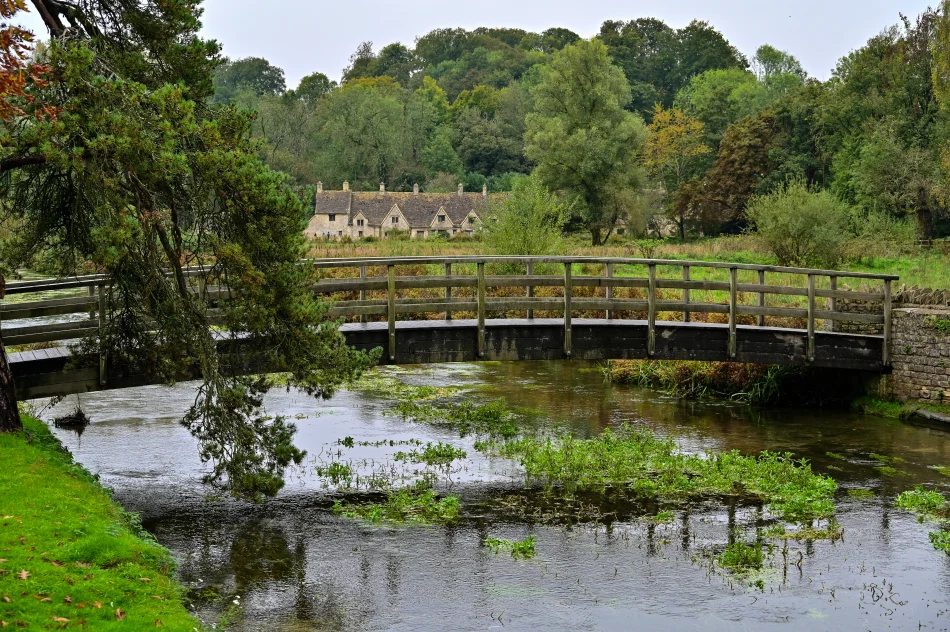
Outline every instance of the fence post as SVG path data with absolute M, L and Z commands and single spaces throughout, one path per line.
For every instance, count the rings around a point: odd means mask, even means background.
M 830 288 L 832 292 L 837 292 L 837 286 L 838 276 L 830 276 Z M 837 312 L 838 301 L 836 296 L 832 296 L 830 300 L 830 311 Z M 832 326 L 831 330 L 834 332 L 839 330 L 839 323 L 837 319 L 831 320 Z
M 613 285 L 608 283 L 606 290 L 606 298 L 608 302 L 612 302 L 614 295 L 614 290 Z M 608 279 L 612 279 L 614 275 L 614 264 L 609 262 L 606 266 L 606 275 Z M 614 317 L 614 309 L 608 309 L 606 313 L 606 318 L 611 321 Z
M 766 295 L 764 291 L 760 291 L 758 294 L 758 306 L 761 308 L 765 308 L 766 304 Z M 765 270 L 758 270 L 758 284 L 763 287 L 766 283 L 766 274 Z M 757 324 L 760 328 L 765 325 L 765 317 L 764 313 L 760 313 L 757 318 Z
M 526 271 L 528 276 L 534 276 L 534 262 L 528 262 Z M 534 286 L 529 285 L 527 289 L 527 296 L 529 299 L 534 297 Z M 527 319 L 534 319 L 534 310 L 530 308 L 527 312 Z
M 395 362 L 396 358 L 396 300 L 395 265 L 388 265 L 388 307 L 387 311 L 389 339 L 389 357 L 391 362 Z
M 96 297 L 96 285 L 90 285 L 88 289 L 89 297 Z M 89 313 L 90 320 L 95 319 L 97 314 L 96 309 L 92 309 Z
M 890 347 L 892 336 L 892 289 L 891 280 L 887 279 L 884 283 L 884 334 L 882 362 L 884 366 L 890 366 Z
M 649 284 L 648 291 L 648 321 L 647 344 L 647 352 L 649 357 L 655 356 L 655 346 L 656 338 L 655 333 L 656 311 L 656 264 L 648 264 L 648 280 Z
M 814 362 L 815 358 L 815 310 L 816 306 L 815 295 L 815 276 L 812 274 L 808 274 L 808 311 L 807 334 L 808 338 L 807 345 L 807 358 L 808 362 Z
M 481 261 L 477 263 L 477 352 L 478 358 L 484 358 L 485 354 L 485 334 L 486 300 L 485 269 L 485 262 Z
M 444 296 L 447 303 L 451 301 L 452 295 L 452 286 L 446 286 Z M 445 263 L 445 274 L 448 278 L 452 276 L 452 263 Z M 452 311 L 447 309 L 445 316 L 445 320 L 449 321 L 453 319 Z
M 104 344 L 106 329 L 106 300 L 105 285 L 101 283 L 98 287 L 99 302 L 98 300 L 98 322 L 100 351 L 99 366 L 99 380 L 100 386 L 106 386 L 108 379 L 107 368 L 108 370 L 108 356 L 107 352 L 104 348 Z
M 569 261 L 564 264 L 564 355 L 569 359 L 572 354 L 572 292 L 573 288 L 572 281 L 572 265 Z
M 688 308 L 690 301 L 690 289 L 685 287 L 683 295 L 685 307 L 684 312 L 684 322 L 690 322 L 691 316 L 690 312 Z M 691 277 L 690 266 L 687 265 L 683 267 L 683 277 L 684 281 L 689 282 Z
M 737 354 L 737 307 L 738 297 L 737 286 L 738 268 L 730 268 L 729 324 L 728 354 L 730 359 L 736 358 Z
M 360 279 L 365 281 L 367 277 L 367 270 L 366 266 L 360 266 Z M 367 301 L 367 292 L 365 289 L 361 289 L 360 294 L 360 301 Z M 367 323 L 367 316 L 364 314 L 360 316 L 360 323 Z

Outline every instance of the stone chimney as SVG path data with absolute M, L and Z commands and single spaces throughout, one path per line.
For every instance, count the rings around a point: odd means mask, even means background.
M 484 184 L 483 187 L 482 194 L 484 198 L 487 198 L 488 192 L 487 184 Z
M 380 185 L 379 190 L 380 194 L 385 194 L 386 190 L 385 183 L 381 182 Z
M 323 192 L 323 185 L 322 181 L 318 181 L 316 190 L 318 194 Z
M 417 183 L 413 185 L 413 195 L 418 195 L 419 193 L 419 186 Z
M 350 188 L 349 187 L 349 183 L 348 181 L 344 181 L 343 184 L 343 192 L 349 192 Z
M 457 192 L 458 196 L 462 196 L 464 192 L 464 187 L 462 183 L 459 183 L 458 186 L 458 190 Z

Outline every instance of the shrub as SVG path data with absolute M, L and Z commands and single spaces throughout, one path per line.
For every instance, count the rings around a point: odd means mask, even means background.
M 521 255 L 534 256 L 555 254 L 560 248 L 562 229 L 565 214 L 563 207 L 558 199 L 533 177 L 525 177 L 515 182 L 513 192 L 501 203 L 492 208 L 493 221 L 489 221 L 486 227 L 485 241 L 493 253 L 501 255 Z
M 782 265 L 834 267 L 841 258 L 841 248 L 848 236 L 847 230 L 851 211 L 848 205 L 838 200 L 826 191 L 812 191 L 803 181 L 794 181 L 787 184 L 774 193 L 755 197 L 748 206 L 747 215 L 754 225 L 757 233 L 766 243 Z

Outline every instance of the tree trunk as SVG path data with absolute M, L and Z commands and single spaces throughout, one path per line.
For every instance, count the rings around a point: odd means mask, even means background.
M 601 236 L 601 232 L 600 228 L 591 228 L 592 246 L 600 246 L 602 243 Z
M 15 386 L 13 377 L 2 338 L 2 333 L 0 333 L 0 432 L 17 432 L 23 428 L 19 413 L 15 391 Z M 0 300 L 5 295 L 5 278 L 0 274 Z

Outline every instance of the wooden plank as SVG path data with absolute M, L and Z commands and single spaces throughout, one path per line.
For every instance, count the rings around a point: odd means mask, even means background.
M 613 299 L 614 295 L 614 287 L 611 285 L 607 285 L 605 293 L 606 299 L 609 301 Z M 614 264 L 610 263 L 607 263 L 605 273 L 608 278 L 612 278 L 614 274 Z M 606 316 L 607 320 L 611 320 L 614 318 L 614 314 L 613 310 L 606 310 Z
M 648 283 L 649 283 L 647 300 L 648 304 L 648 323 L 647 346 L 647 354 L 651 357 L 655 355 L 656 349 L 656 325 L 657 291 L 656 266 L 652 264 L 648 266 Z
M 815 275 L 808 275 L 808 302 L 807 333 L 807 358 L 808 362 L 814 362 L 815 356 L 815 321 L 816 301 L 815 292 L 816 286 Z
M 884 324 L 885 320 L 883 315 L 854 313 L 844 312 L 834 312 L 826 310 L 815 310 L 815 319 L 829 320 L 835 322 L 849 322 L 873 324 Z
M 830 304 L 829 308 L 831 312 L 837 312 L 837 305 L 838 297 L 833 294 L 830 298 Z M 832 292 L 837 292 L 837 284 L 838 278 L 833 274 L 830 278 L 830 287 Z M 837 323 L 833 321 L 833 326 L 832 331 L 837 331 L 836 327 Z
M 882 366 L 890 366 L 890 348 L 892 337 L 892 298 L 891 296 L 892 288 L 890 280 L 885 280 L 884 285 L 884 336 L 882 358 Z
M 486 293 L 485 270 L 485 263 L 481 261 L 477 263 L 477 358 L 485 358 L 485 329 Z
M 452 263 L 445 263 L 445 275 L 448 279 L 452 277 Z M 452 297 L 452 286 L 446 286 L 444 296 L 447 303 Z M 449 321 L 452 320 L 452 311 L 445 311 L 445 320 Z
M 758 306 L 764 308 L 766 305 L 766 293 L 763 291 L 758 293 Z M 760 286 L 766 286 L 766 275 L 765 271 L 761 270 L 758 273 L 758 282 Z M 765 314 L 760 314 L 757 318 L 757 325 L 761 327 L 765 326 Z
M 360 266 L 360 278 L 364 281 L 367 277 L 367 266 Z M 360 295 L 360 301 L 367 301 L 367 290 L 361 288 Z M 361 315 L 360 321 L 364 323 L 367 322 L 366 315 Z
M 391 362 L 395 362 L 396 356 L 396 302 L 397 298 L 396 291 L 395 265 L 388 265 L 388 304 L 387 313 L 389 341 L 389 357 Z
M 737 341 L 738 289 L 737 291 L 738 281 L 737 277 L 738 273 L 738 268 L 730 268 L 730 274 L 729 332 L 728 357 L 732 359 L 736 358 L 737 348 Z
M 690 281 L 691 269 L 688 265 L 683 267 L 683 279 L 686 284 L 683 289 L 683 301 L 686 306 L 683 311 L 684 315 L 683 322 L 690 322 L 691 316 L 689 307 L 690 301 L 690 289 L 689 285 Z
M 573 291 L 572 280 L 572 265 L 566 262 L 564 265 L 564 354 L 567 359 L 571 358 L 572 352 L 572 295 Z
M 6 303 L 0 306 L 0 314 L 4 321 L 82 313 L 91 311 L 98 307 L 98 300 L 94 297 L 77 297 L 79 298 L 57 299 L 24 303 Z
M 529 262 L 526 265 L 527 276 L 531 277 L 534 276 L 534 263 Z M 527 298 L 534 298 L 534 286 L 530 284 L 527 288 Z M 534 319 L 534 311 L 530 308 L 527 313 L 527 319 Z

